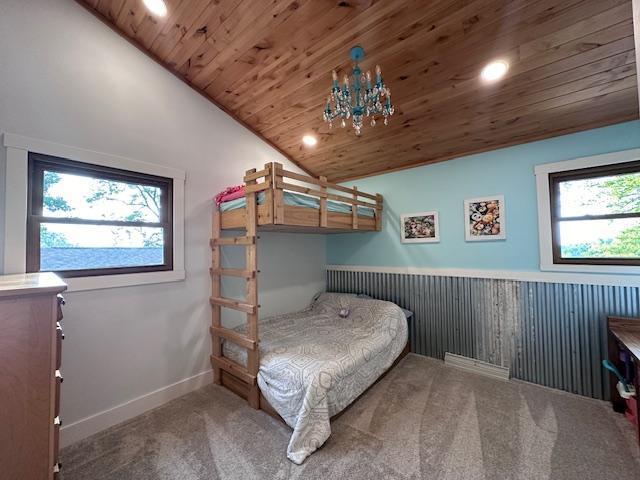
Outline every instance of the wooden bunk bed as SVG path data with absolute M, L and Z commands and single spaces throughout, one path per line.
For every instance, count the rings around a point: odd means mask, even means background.
M 220 229 L 250 229 L 256 215 L 256 225 L 262 230 L 307 233 L 335 233 L 380 231 L 383 199 L 381 195 L 374 195 L 359 191 L 356 187 L 350 188 L 327 182 L 326 177 L 321 176 L 317 178 L 285 170 L 280 163 L 270 163 L 265 165 L 263 170 L 252 169 L 247 171 L 244 178 L 246 198 L 246 207 L 220 212 Z M 287 204 L 284 197 L 290 193 L 297 193 L 317 201 L 318 208 Z M 331 204 L 350 207 L 350 213 L 332 211 Z M 262 194 L 263 201 L 258 204 L 258 194 Z M 252 201 L 255 208 L 255 214 L 250 211 Z
M 259 230 L 307 233 L 336 233 L 380 231 L 383 197 L 378 194 L 374 195 L 327 182 L 325 177 L 315 178 L 285 170 L 280 163 L 269 163 L 261 170 L 248 170 L 245 175 L 245 197 L 241 207 L 226 211 L 214 208 L 211 245 L 212 249 L 212 292 L 210 300 L 212 307 L 212 322 L 211 331 L 213 346 L 211 358 L 215 383 L 222 385 L 247 400 L 251 407 L 262 410 L 277 418 L 281 418 L 261 394 L 257 381 L 260 362 L 259 351 L 257 265 L 257 234 Z M 221 266 L 221 247 L 233 245 L 246 247 L 245 269 L 228 269 Z M 221 279 L 224 275 L 246 279 L 246 297 L 244 301 L 221 297 Z M 221 307 L 238 310 L 248 315 L 245 334 L 221 326 Z M 227 358 L 223 353 L 223 340 L 232 342 L 247 350 L 246 366 Z M 288 191 L 318 200 L 313 207 L 288 204 L 285 200 Z M 236 237 L 222 236 L 222 230 L 247 230 L 245 235 Z M 341 211 L 347 206 L 351 212 L 333 211 L 329 202 L 338 203 Z M 406 348 L 402 356 L 408 352 Z

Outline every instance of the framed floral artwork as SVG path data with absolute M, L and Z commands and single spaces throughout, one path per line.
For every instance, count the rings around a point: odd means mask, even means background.
M 465 239 L 468 241 L 477 241 L 502 240 L 506 239 L 506 226 L 505 203 L 503 194 L 469 199 L 464 201 L 465 228 Z
M 420 213 L 402 214 L 400 218 L 401 222 L 401 239 L 402 243 L 434 243 L 440 241 L 438 211 L 429 211 Z

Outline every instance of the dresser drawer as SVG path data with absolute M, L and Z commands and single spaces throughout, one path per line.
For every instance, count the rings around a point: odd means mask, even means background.
M 62 423 L 59 416 L 56 416 L 53 421 L 53 459 L 52 464 L 54 468 L 54 472 L 57 465 L 59 468 L 59 446 L 60 430 Z
M 56 370 L 55 377 L 56 386 L 55 387 L 55 407 L 54 411 L 56 416 L 58 416 L 60 412 L 60 401 L 61 383 L 63 382 L 63 378 L 62 374 L 60 370 Z
M 56 332 L 56 359 L 55 364 L 57 370 L 61 367 L 61 359 L 62 341 L 65 337 L 63 331 L 62 325 L 57 321 Z
M 63 318 L 62 307 L 66 303 L 64 298 L 61 294 L 57 294 L 57 320 L 59 321 Z
M 54 425 L 53 445 L 54 447 L 53 458 L 53 460 L 54 468 L 56 464 L 57 465 L 59 466 L 59 447 L 60 429 L 60 425 Z

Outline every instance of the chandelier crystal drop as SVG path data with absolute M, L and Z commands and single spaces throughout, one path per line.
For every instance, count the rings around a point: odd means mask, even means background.
M 350 52 L 351 58 L 354 62 L 352 74 L 352 82 L 350 82 L 349 76 L 345 75 L 341 87 L 336 70 L 332 72 L 333 82 L 330 95 L 327 100 L 323 115 L 324 120 L 329 123 L 330 129 L 335 119 L 340 118 L 341 127 L 346 127 L 346 120 L 352 117 L 352 124 L 357 135 L 361 134 L 364 117 L 371 117 L 370 123 L 372 127 L 376 124 L 375 116 L 380 116 L 384 117 L 384 124 L 388 125 L 388 119 L 394 112 L 394 108 L 391 102 L 390 90 L 383 82 L 380 66 L 376 64 L 375 71 L 375 82 L 369 70 L 364 75 L 358 64 L 364 57 L 364 48 L 355 45 Z

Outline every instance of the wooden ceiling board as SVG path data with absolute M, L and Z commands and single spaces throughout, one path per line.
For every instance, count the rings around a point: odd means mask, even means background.
M 528 92 L 524 90 L 517 90 L 505 96 L 504 103 L 501 98 L 496 100 L 495 96 L 480 100 L 473 98 L 459 99 L 457 109 L 448 111 L 441 109 L 436 105 L 432 107 L 426 105 L 404 113 L 402 124 L 386 129 L 385 135 L 376 137 L 372 135 L 367 137 L 362 136 L 354 141 L 366 142 L 369 147 L 378 145 L 383 146 L 392 140 L 399 140 L 402 145 L 407 126 L 424 126 L 423 131 L 433 136 L 439 133 L 451 133 L 453 128 L 462 128 L 471 124 L 477 127 L 489 125 L 502 118 L 522 117 L 526 114 L 558 105 L 563 105 L 608 92 L 625 88 L 636 84 L 634 64 L 612 69 L 602 74 L 585 77 L 579 80 L 538 92 Z M 321 143 L 316 150 L 350 148 L 354 140 L 332 141 L 329 135 L 320 135 Z M 285 141 L 286 139 L 274 135 L 275 141 Z
M 326 81 L 328 77 L 330 84 L 330 72 L 334 68 L 345 74 L 351 67 L 344 61 L 348 56 L 348 48 L 344 47 L 345 41 L 338 41 L 329 48 L 313 53 L 275 79 L 268 88 L 268 94 L 253 102 L 243 97 L 237 107 L 240 114 L 249 118 L 261 112 L 272 110 L 277 106 L 287 109 L 293 102 L 300 110 L 307 103 L 311 102 L 322 105 L 328 93 Z M 394 54 L 385 57 L 377 48 L 388 42 L 390 38 L 403 38 L 405 42 L 410 38 L 412 33 L 428 33 L 435 30 L 428 26 L 433 18 L 433 12 L 426 18 L 415 19 L 410 8 L 396 16 L 387 18 L 367 31 L 350 35 L 351 39 L 345 44 L 352 45 L 358 41 L 366 45 L 373 45 L 370 50 L 374 52 L 363 66 L 370 68 L 378 62 L 383 64 L 383 68 L 387 71 L 385 61 L 394 61 L 405 67 L 409 62 L 407 57 L 410 52 L 404 44 L 397 43 L 386 48 Z M 386 42 L 381 36 L 377 29 L 388 34 Z M 447 6 L 457 6 L 463 3 L 453 0 Z M 335 49 L 341 51 L 342 55 L 336 58 Z M 315 116 L 322 113 L 322 106 L 319 110 L 315 110 Z M 422 68 L 415 64 L 413 68 Z M 411 22 L 412 17 L 415 21 Z
M 339 68 L 344 59 L 348 57 L 348 49 L 343 45 L 353 45 L 358 39 L 363 40 L 361 32 L 370 27 L 374 19 L 380 19 L 383 26 L 394 17 L 389 13 L 396 11 L 398 7 L 393 7 L 390 2 L 382 2 L 377 4 L 387 7 L 374 12 L 374 6 L 367 10 L 368 16 L 364 22 L 358 17 L 342 25 L 342 27 L 331 32 L 327 32 L 326 39 L 311 43 L 307 46 L 298 50 L 304 50 L 304 55 L 298 55 L 291 61 L 276 71 L 272 79 L 253 86 L 251 90 L 251 96 L 242 95 L 229 102 L 230 108 L 234 109 L 243 118 L 249 118 L 262 109 L 274 110 L 276 102 L 296 103 L 313 95 L 324 100 L 328 93 L 326 82 L 324 90 L 319 88 L 321 84 L 320 79 L 329 75 L 329 83 L 332 68 Z M 334 51 L 341 51 L 342 55 L 337 57 Z M 323 102 L 318 111 L 321 117 Z
M 420 88 L 427 96 L 431 92 L 437 93 L 450 85 L 457 85 L 459 81 L 471 80 L 474 86 L 474 93 L 478 94 L 477 81 L 477 72 L 487 61 L 495 56 L 490 54 L 484 58 L 479 58 L 473 54 L 487 48 L 483 44 L 479 44 L 477 48 L 471 49 L 463 44 L 457 50 L 449 49 L 445 55 L 440 55 L 436 52 L 432 53 L 434 59 L 431 66 L 418 63 L 411 68 L 406 69 L 406 75 L 400 77 L 397 82 L 402 84 L 391 92 L 396 96 L 406 101 L 394 101 L 400 109 L 406 110 L 409 101 L 414 103 L 424 97 L 420 93 Z M 518 50 L 514 49 L 500 56 L 512 59 L 513 65 L 510 76 L 550 63 L 564 56 L 573 55 L 575 50 L 566 52 L 566 48 L 557 47 L 552 54 L 541 54 L 516 62 L 519 56 Z M 463 65 L 459 62 L 455 71 L 447 70 L 446 55 L 461 56 L 465 55 L 470 58 L 469 64 Z M 621 28 L 615 27 L 598 36 L 608 35 L 605 41 L 612 37 L 633 34 L 629 28 L 632 24 L 628 23 Z M 411 79 L 413 75 L 418 75 L 428 67 L 428 78 L 423 82 L 417 82 L 409 83 L 406 87 L 403 78 Z M 584 41 L 575 46 L 582 51 L 589 48 L 595 47 L 597 41 L 604 41 L 593 37 L 586 46 Z M 322 99 L 318 98 L 312 102 L 311 109 Z M 482 93 L 488 91 L 491 87 L 483 88 Z M 382 59 L 389 60 L 388 64 L 393 65 L 393 59 Z M 283 125 L 281 121 L 277 123 L 282 129 Z M 293 94 L 294 102 L 297 96 Z M 522 29 L 522 34 L 527 34 Z M 481 36 L 477 40 L 481 42 Z M 261 130 L 265 127 L 261 126 Z
M 147 50 L 158 59 L 165 58 L 172 52 L 175 47 L 190 30 L 196 21 L 202 19 L 204 10 L 209 5 L 209 0 L 192 0 L 194 1 L 183 0 L 179 7 L 172 10 L 166 21 L 159 21 L 160 29 L 146 41 L 151 42 Z
M 516 113 L 512 116 L 499 119 L 491 120 L 489 126 L 472 123 L 463 129 L 454 129 L 450 132 L 438 135 L 432 135 L 426 131 L 424 137 L 409 144 L 405 142 L 399 143 L 394 142 L 393 149 L 393 155 L 397 158 L 404 159 L 424 156 L 436 154 L 444 150 L 444 156 L 451 157 L 447 152 L 456 153 L 457 139 L 462 137 L 470 147 L 470 154 L 478 151 L 474 146 L 478 144 L 485 145 L 490 145 L 495 141 L 522 136 L 522 128 L 531 127 L 539 128 L 539 125 L 559 125 L 559 119 L 550 117 L 570 113 L 577 109 L 585 109 L 594 104 L 606 109 L 609 101 L 620 98 L 635 99 L 635 95 L 632 88 L 611 92 L 595 98 L 588 98 L 574 104 L 563 104 L 556 107 L 531 112 L 527 115 L 520 115 Z M 365 162 L 372 165 L 381 160 L 386 161 L 388 149 L 375 146 L 371 147 L 367 146 L 367 154 Z M 347 153 L 343 150 L 339 150 L 334 153 L 337 159 L 343 158 Z M 583 119 L 577 114 L 578 119 L 591 123 L 589 118 Z
M 595 122 L 585 121 L 584 115 L 566 114 L 555 112 L 558 116 L 558 120 L 551 122 L 544 120 L 540 120 L 540 115 L 517 126 L 510 125 L 506 122 L 499 123 L 493 128 L 469 133 L 465 137 L 469 146 L 469 154 L 482 152 L 497 139 L 506 146 L 522 143 L 520 131 L 523 126 L 534 128 L 541 132 L 530 141 L 546 138 L 545 134 L 560 131 L 573 130 L 573 126 L 566 129 L 561 121 L 572 121 L 571 125 L 591 125 Z M 432 149 L 428 143 L 420 142 L 397 150 L 396 154 L 402 161 L 391 164 L 387 161 L 388 155 L 379 151 L 371 152 L 371 158 L 360 163 L 371 165 L 373 169 L 382 171 L 393 169 L 398 165 L 413 164 L 420 165 L 446 159 L 457 157 L 456 147 L 455 143 L 441 142 L 436 149 Z M 582 106 L 587 113 L 589 104 L 597 106 L 588 113 L 597 113 L 605 106 L 613 108 L 613 102 L 621 96 L 611 95 L 607 99 L 597 103 L 587 102 Z M 341 154 L 337 154 L 337 165 L 327 165 L 326 169 L 336 173 L 345 168 L 339 163 Z M 360 165 L 357 164 L 348 168 L 346 172 L 347 178 L 349 173 L 357 170 Z M 496 139 L 487 140 L 487 135 L 495 134 Z M 628 110 L 628 102 L 619 101 Z M 632 114 L 624 117 L 627 119 L 634 118 Z M 626 91 L 623 95 L 628 95 L 632 92 Z M 498 127 L 502 127 L 502 131 L 498 131 Z M 615 111 L 619 114 L 619 109 Z
M 333 25 L 345 21 L 361 12 L 368 4 L 363 2 L 358 8 L 346 9 L 335 5 L 335 2 L 313 0 L 302 5 L 296 15 L 297 19 L 305 24 L 304 28 L 298 29 L 293 35 L 289 29 L 283 28 L 275 30 L 267 35 L 246 54 L 248 58 L 233 65 L 226 69 L 220 69 L 216 74 L 209 77 L 196 78 L 194 82 L 201 82 L 201 88 L 216 92 L 221 102 L 236 98 L 241 98 L 247 91 L 252 90 L 258 91 L 258 87 L 264 87 L 263 79 L 275 79 L 274 73 L 296 56 L 300 45 L 304 43 L 311 44 L 322 41 L 331 35 Z M 248 68 L 243 63 L 248 63 L 252 67 Z
M 472 55 L 467 45 L 463 45 L 455 51 L 449 51 L 444 55 L 438 52 L 443 48 L 437 44 L 444 42 L 448 35 L 443 34 L 437 28 L 432 31 L 426 30 L 425 35 L 430 36 L 431 43 L 425 45 L 425 36 L 419 42 L 425 46 L 430 53 L 426 61 L 420 61 L 423 54 L 419 53 L 414 54 L 409 50 L 402 52 L 402 45 L 390 48 L 392 56 L 380 58 L 382 64 L 390 69 L 404 71 L 404 74 L 398 77 L 395 89 L 392 85 L 392 91 L 400 101 L 394 101 L 400 110 L 404 108 L 403 100 L 411 98 L 416 90 L 429 91 L 438 87 L 436 80 L 449 84 L 453 81 L 471 77 L 476 81 L 478 68 L 496 55 L 492 54 L 487 55 L 486 59 L 476 60 L 471 73 L 459 72 L 453 72 L 449 69 L 446 59 L 449 55 L 456 56 Z M 322 103 L 322 97 L 326 96 L 326 88 L 323 79 L 319 79 L 316 85 L 305 85 L 303 90 L 295 91 L 291 95 L 279 96 L 276 102 L 265 106 L 267 113 L 277 105 L 282 111 L 287 112 L 309 113 L 313 112 L 317 115 L 317 105 Z M 492 37 L 481 32 L 469 40 L 474 43 L 478 42 L 483 46 L 482 41 L 492 41 Z M 427 71 L 424 76 L 429 77 L 429 81 L 425 82 L 420 81 L 406 82 L 411 79 L 420 79 L 421 73 Z M 241 110 L 241 115 L 247 115 L 250 123 L 254 125 L 252 112 Z M 288 118 L 285 126 L 282 121 L 278 120 L 278 125 L 285 130 L 291 131 L 287 126 L 292 119 Z M 285 93 L 303 79 L 297 79 L 288 88 L 280 89 Z M 250 108 L 259 109 L 260 104 L 253 103 Z M 261 130 L 265 127 L 257 121 L 258 128 Z M 479 19 L 474 28 L 479 28 L 481 23 Z M 312 97 L 309 92 L 320 92 Z M 415 57 L 415 61 L 410 58 L 411 54 Z M 309 110 L 301 112 L 306 106 Z M 272 97 L 264 96 L 267 101 Z M 505 2 L 493 2 L 502 4 Z
M 606 83 L 611 76 L 616 75 L 618 67 L 626 65 L 631 74 L 635 73 L 635 64 L 632 37 L 626 37 L 626 44 L 617 46 L 616 50 L 623 46 L 632 49 L 625 52 L 584 64 L 569 70 L 558 73 L 556 65 L 550 65 L 521 73 L 526 77 L 524 81 L 519 78 L 510 77 L 497 89 L 487 89 L 482 96 L 475 95 L 476 79 L 474 78 L 454 83 L 455 87 L 437 91 L 437 94 L 428 93 L 421 97 L 403 104 L 403 112 L 417 104 L 424 109 L 424 115 L 431 114 L 438 105 L 463 95 L 463 99 L 457 98 L 457 109 L 466 107 L 479 101 L 494 101 L 497 108 L 519 98 L 524 95 L 540 92 L 541 100 L 553 94 L 551 90 L 561 88 L 573 92 L 588 81 L 587 85 L 592 85 L 599 81 Z M 592 52 L 601 53 L 601 48 L 572 56 L 570 66 L 593 60 Z M 351 137 L 345 136 L 339 139 L 331 139 L 331 147 L 336 147 L 353 141 Z M 269 135 L 279 133 L 270 129 L 275 125 L 265 123 L 259 125 L 260 130 Z M 298 116 L 289 122 L 289 126 L 304 125 L 304 116 Z M 319 136 L 320 145 L 329 140 L 329 136 Z M 390 140 L 394 135 L 384 131 L 384 138 Z M 399 122 L 395 121 L 388 128 L 395 128 Z M 569 66 L 569 61 L 563 63 Z
M 609 114 L 604 120 L 610 119 L 612 123 L 631 120 L 637 118 L 637 114 L 629 113 L 629 97 L 632 92 L 624 92 L 616 97 L 610 96 L 595 103 L 591 102 L 592 108 L 584 108 L 577 113 L 559 115 L 557 122 L 542 121 L 538 120 L 525 125 L 539 132 L 536 136 L 527 135 L 527 142 L 539 140 L 555 136 L 596 128 L 603 121 L 601 117 L 595 122 L 587 120 L 593 115 L 597 115 L 605 105 Z M 418 145 L 406 152 L 402 162 L 389 163 L 387 154 L 362 161 L 349 168 L 346 173 L 340 159 L 330 162 L 326 168 L 337 175 L 347 175 L 343 178 L 349 179 L 349 173 L 357 170 L 367 164 L 375 173 L 354 176 L 350 178 L 359 178 L 442 161 L 459 157 L 453 144 L 448 150 L 444 148 L 437 150 L 423 149 Z M 471 139 L 468 154 L 485 152 L 495 140 L 488 140 L 490 134 L 496 132 L 495 128 Z M 503 147 L 524 143 L 518 134 L 520 127 L 506 127 L 500 133 L 499 139 Z M 574 125 L 565 129 L 557 125 Z
M 362 144 L 369 148 L 380 142 L 384 143 L 386 152 L 395 155 L 394 148 L 395 131 L 400 131 L 408 125 L 410 129 L 414 126 L 423 126 L 425 130 L 433 134 L 443 131 L 448 132 L 455 136 L 457 131 L 463 134 L 468 133 L 456 129 L 463 129 L 467 126 L 473 126 L 477 128 L 482 125 L 484 119 L 490 125 L 504 116 L 501 111 L 498 102 L 493 105 L 489 104 L 487 109 L 491 114 L 484 117 L 475 114 L 482 112 L 467 112 L 456 105 L 456 109 L 452 111 L 447 111 L 448 104 L 444 104 L 444 109 L 436 109 L 432 112 L 426 107 L 424 113 L 419 109 L 415 113 L 411 108 L 404 112 L 400 111 L 396 122 L 385 131 L 385 135 L 378 138 L 375 134 L 369 135 L 363 140 L 364 136 L 354 141 L 362 140 Z M 520 109 L 516 111 L 507 110 L 508 119 L 519 118 L 526 114 L 525 110 L 533 112 L 545 106 L 535 94 L 531 98 L 532 104 L 526 109 Z M 401 148 L 405 143 L 404 134 L 400 133 L 400 141 L 396 142 Z M 558 99 L 559 104 L 564 104 L 563 100 L 570 102 L 574 101 L 570 95 L 566 99 L 562 98 Z M 322 154 L 323 142 L 320 147 L 313 152 L 317 155 Z M 283 142 L 287 140 L 274 136 L 275 142 Z M 300 153 L 303 160 L 308 155 L 307 150 Z M 320 130 L 320 139 L 325 138 L 324 131 Z M 586 93 L 598 94 L 597 89 Z M 462 102 L 459 97 L 456 102 Z M 471 97 L 472 104 L 475 99 Z M 630 80 L 635 81 L 635 77 Z M 336 145 L 334 149 L 340 147 Z
M 139 0 L 78 0 L 129 40 L 310 173 L 338 181 L 416 166 L 638 118 L 638 95 L 632 0 L 275 0 L 166 0 L 169 14 L 164 18 L 153 17 Z M 366 123 L 360 138 L 349 128 L 330 128 L 322 121 L 322 110 L 331 83 L 331 69 L 350 72 L 349 47 L 360 43 L 368 53 L 361 65 L 365 71 L 380 63 L 397 111 L 385 128 L 380 120 L 374 129 Z M 488 86 L 478 79 L 483 65 L 496 58 L 506 59 L 511 66 L 504 80 Z M 302 147 L 301 136 L 313 132 L 319 140 L 315 148 Z
M 504 110 L 508 112 L 513 110 L 508 102 L 501 99 L 509 100 L 509 96 L 500 89 L 499 93 L 488 99 L 484 99 L 478 96 L 474 90 L 470 94 L 456 97 L 455 108 L 451 108 L 451 102 L 439 102 L 435 100 L 430 104 L 412 105 L 408 102 L 402 105 L 407 107 L 400 108 L 397 117 L 392 124 L 384 129 L 374 129 L 366 132 L 359 138 L 354 139 L 346 136 L 336 142 L 327 134 L 329 130 L 322 125 L 317 129 L 321 144 L 313 151 L 315 155 L 321 154 L 325 147 L 334 149 L 342 145 L 351 145 L 356 141 L 360 140 L 370 146 L 379 141 L 385 143 L 390 141 L 399 130 L 402 137 L 407 126 L 423 125 L 428 132 L 450 131 L 455 127 L 462 127 L 471 122 L 475 125 L 480 124 L 482 119 L 475 114 L 482 113 L 482 108 L 486 112 L 490 112 L 497 116 Z M 520 104 L 528 101 L 533 109 L 537 108 L 536 104 L 543 100 L 545 95 L 553 95 L 553 92 L 543 91 L 538 94 L 527 94 L 519 100 Z M 267 129 L 263 132 L 277 142 L 286 142 L 295 139 L 295 129 L 281 135 L 288 135 L 292 138 L 280 138 L 280 129 L 276 133 Z M 476 107 L 475 111 L 464 110 L 466 97 L 466 103 Z M 610 69 L 611 74 L 606 83 L 617 81 Z M 615 32 L 624 32 L 622 28 L 616 26 L 610 31 Z M 580 80 L 577 80 L 571 83 L 576 89 Z M 565 90 L 571 91 L 571 86 L 564 85 Z M 635 83 L 635 70 L 631 81 Z M 567 102 L 572 102 L 571 98 L 567 97 Z M 570 50 L 568 54 L 576 53 Z M 560 103 L 564 98 L 560 97 Z

